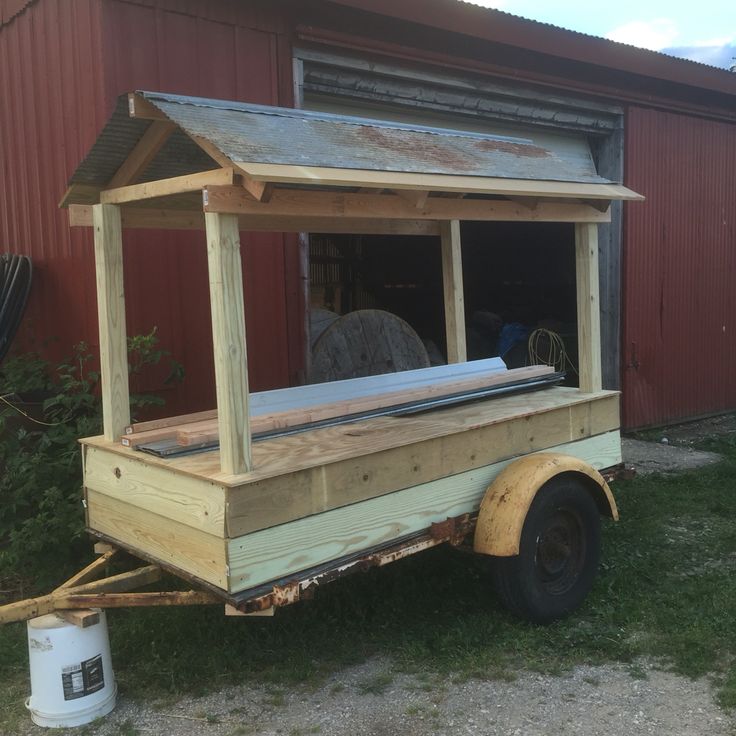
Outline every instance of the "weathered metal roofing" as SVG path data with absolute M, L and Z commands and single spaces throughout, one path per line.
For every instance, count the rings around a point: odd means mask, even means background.
M 214 163 L 191 138 L 203 138 L 236 164 L 266 164 L 386 172 L 610 185 L 610 181 L 597 175 L 593 161 L 553 152 L 524 139 L 392 123 L 348 116 L 160 93 L 138 92 L 150 103 L 180 127 L 154 160 L 142 180 L 147 181 L 213 168 Z M 87 156 L 73 175 L 71 182 L 105 186 L 147 129 L 148 121 L 129 117 L 126 99 L 121 98 L 112 117 Z
M 601 38 L 472 3 L 448 0 L 331 0 L 336 4 L 412 23 L 417 23 L 441 29 L 444 34 L 457 33 L 515 48 L 523 48 L 533 52 L 592 65 L 596 68 L 605 68 L 694 87 L 702 93 L 708 91 L 732 95 L 736 94 L 736 77 L 726 70 Z
M 70 179 L 70 184 L 83 184 L 103 186 L 110 181 L 150 125 L 150 121 L 130 117 L 127 95 L 121 95 L 112 115 L 87 155 L 79 165 Z M 171 136 L 147 169 L 140 181 L 151 181 L 216 168 L 216 164 L 185 132 L 177 130 Z

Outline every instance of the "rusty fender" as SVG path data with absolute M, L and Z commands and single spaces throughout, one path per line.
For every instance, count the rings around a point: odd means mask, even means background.
M 618 513 L 615 501 L 607 483 L 599 472 L 586 463 L 575 457 L 553 453 L 539 453 L 522 457 L 506 467 L 487 489 L 480 508 L 474 539 L 474 550 L 479 553 L 496 556 L 513 556 L 518 554 L 522 529 L 529 508 L 537 492 L 546 482 L 563 473 L 572 473 L 582 480 L 591 493 L 602 514 L 618 520 Z

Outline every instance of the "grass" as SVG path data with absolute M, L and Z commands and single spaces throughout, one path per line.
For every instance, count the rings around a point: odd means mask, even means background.
M 344 666 L 358 663 L 373 655 L 389 655 L 399 668 L 412 672 L 427 671 L 456 679 L 471 677 L 505 677 L 520 667 L 553 674 L 579 663 L 623 662 L 635 678 L 644 675 L 636 660 L 647 656 L 688 677 L 711 676 L 723 706 L 736 707 L 736 440 L 709 442 L 709 448 L 724 453 L 724 463 L 681 476 L 640 478 L 614 485 L 622 520 L 604 525 L 603 565 L 593 591 L 580 612 L 568 620 L 542 628 L 516 620 L 499 607 L 480 560 L 446 549 L 431 550 L 383 569 L 370 571 L 326 586 L 312 602 L 291 606 L 267 621 L 223 617 L 220 607 L 110 611 L 109 615 L 113 660 L 122 692 L 146 700 L 197 695 L 240 682 L 266 683 L 270 704 L 284 702 L 280 688 L 297 683 L 314 684 Z M 27 718 L 21 702 L 28 693 L 27 654 L 23 624 L 0 628 L 0 733 L 10 733 Z

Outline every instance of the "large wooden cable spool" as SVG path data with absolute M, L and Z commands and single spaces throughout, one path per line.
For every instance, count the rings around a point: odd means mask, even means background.
M 312 308 L 310 311 L 310 349 L 313 350 L 317 342 L 327 328 L 340 318 L 340 315 L 332 311 L 322 308 Z
M 334 321 L 313 344 L 309 383 L 318 383 L 429 367 L 430 363 L 427 352 L 420 338 L 409 324 L 397 316 L 383 310 L 359 310 L 347 314 Z

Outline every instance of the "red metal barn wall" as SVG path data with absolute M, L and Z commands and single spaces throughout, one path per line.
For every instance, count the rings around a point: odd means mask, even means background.
M 36 3 L 3 2 L 0 36 L 0 161 L 3 188 L 0 197 L 0 252 L 28 253 L 34 260 L 35 282 L 23 327 L 26 347 L 44 347 L 32 344 L 31 335 L 56 339 L 47 350 L 56 358 L 68 355 L 72 344 L 84 339 L 96 345 L 96 312 L 94 264 L 91 255 L 91 241 L 82 231 L 70 231 L 66 214 L 56 206 L 65 190 L 68 177 L 91 144 L 105 120 L 99 29 L 100 8 L 96 0 L 46 0 Z
M 28 7 L 0 32 L 2 99 L 15 101 L 1 108 L 3 178 L 12 184 L 7 196 L 0 198 L 0 249 L 31 254 L 38 274 L 24 333 L 58 337 L 57 358 L 81 339 L 97 346 L 96 305 L 91 233 L 68 229 L 66 214 L 56 208 L 71 173 L 92 144 L 110 114 L 118 95 L 137 88 L 273 104 L 292 105 L 290 49 L 279 17 L 260 4 L 223 2 L 128 2 L 124 0 L 43 0 Z M 203 233 L 129 231 L 124 240 L 128 334 L 139 334 L 156 326 L 162 344 L 185 366 L 186 378 L 181 388 L 166 391 L 167 412 L 214 407 L 214 382 L 205 241 Z M 303 359 L 303 317 L 296 236 L 243 233 L 242 238 L 251 388 L 257 390 L 286 385 L 298 381 Z
M 627 204 L 625 211 L 625 244 L 623 282 L 623 348 L 622 353 L 624 426 L 639 427 L 736 408 L 736 125 L 661 111 L 631 107 L 626 117 L 626 184 L 647 197 L 645 205 Z

